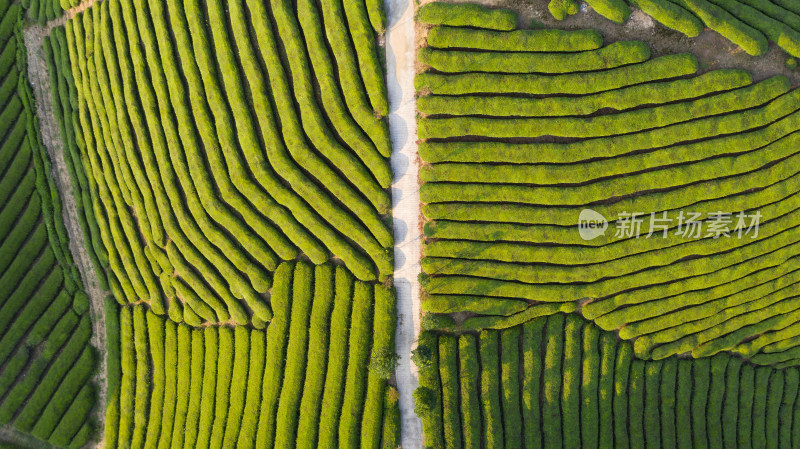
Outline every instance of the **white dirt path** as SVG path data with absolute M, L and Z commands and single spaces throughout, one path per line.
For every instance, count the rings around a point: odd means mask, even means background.
M 54 115 L 50 86 L 50 80 L 42 46 L 44 37 L 50 34 L 52 28 L 62 25 L 70 18 L 92 5 L 98 0 L 88 0 L 69 10 L 61 17 L 50 22 L 44 26 L 30 25 L 24 29 L 24 41 L 26 46 L 28 59 L 28 79 L 32 87 L 40 131 L 52 165 L 52 174 L 62 202 L 63 218 L 69 238 L 69 245 L 72 256 L 81 274 L 84 289 L 90 300 L 90 310 L 93 326 L 91 342 L 101 356 L 98 362 L 98 369 L 93 379 L 97 388 L 98 396 L 94 419 L 97 426 L 99 439 L 90 443 L 91 447 L 102 448 L 106 398 L 106 380 L 104 300 L 107 293 L 100 288 L 91 260 L 86 251 L 86 243 L 81 229 L 72 186 L 63 153 L 63 146 L 58 125 Z
M 422 423 L 414 411 L 413 391 L 418 387 L 417 367 L 410 358 L 411 351 L 416 347 L 420 327 L 419 323 L 420 309 L 419 285 L 421 238 L 420 202 L 418 179 L 419 161 L 416 142 L 415 93 L 413 84 L 415 55 L 414 34 L 414 6 L 411 0 L 386 0 L 388 24 L 386 38 L 387 83 L 390 108 L 389 123 L 393 149 L 391 164 L 394 175 L 392 190 L 395 253 L 394 284 L 396 288 L 398 321 L 396 337 L 396 350 L 400 357 L 396 374 L 402 423 L 401 440 L 403 449 L 422 449 Z

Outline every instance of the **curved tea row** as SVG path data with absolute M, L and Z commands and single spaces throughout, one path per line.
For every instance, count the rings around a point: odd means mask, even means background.
M 375 2 L 329 0 L 320 4 L 301 0 L 296 8 L 288 1 L 239 0 L 228 2 L 108 0 L 98 3 L 54 30 L 47 43 L 53 91 L 77 189 L 96 267 L 118 299 L 147 302 L 153 311 L 193 325 L 205 322 L 251 323 L 261 327 L 273 316 L 264 294 L 270 289 L 277 264 L 303 256 L 318 264 L 337 257 L 361 280 L 383 280 L 392 273 L 392 234 L 386 220 L 390 205 L 390 144 L 384 116 L 389 112 L 374 36 L 383 19 Z

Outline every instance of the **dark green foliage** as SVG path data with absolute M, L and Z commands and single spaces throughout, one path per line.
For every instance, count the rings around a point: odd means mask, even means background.
M 563 441 L 561 418 L 561 394 L 562 372 L 562 359 L 564 351 L 564 339 L 563 341 L 565 319 L 564 315 L 558 314 L 547 318 L 544 341 L 545 347 L 544 351 L 543 384 L 541 403 L 542 403 L 542 423 L 544 447 L 560 447 Z
M 469 334 L 464 334 L 458 337 L 459 373 L 461 412 L 461 427 L 463 435 L 463 448 L 468 449 L 477 449 L 481 447 L 482 441 L 480 383 L 478 348 L 476 336 Z M 534 343 L 539 341 L 533 339 Z
M 479 349 L 481 369 L 480 380 L 480 396 L 482 405 L 483 439 L 483 447 L 491 449 L 504 447 L 504 442 L 501 395 L 501 385 L 500 362 L 497 351 L 500 347 L 500 332 L 492 330 L 488 330 L 481 333 L 479 337 Z
M 459 399 L 458 346 L 457 337 L 444 335 L 439 338 L 439 366 L 442 394 L 442 408 L 449 412 L 443 414 L 443 428 L 445 448 L 462 448 L 462 438 L 460 414 L 456 412 L 459 408 Z

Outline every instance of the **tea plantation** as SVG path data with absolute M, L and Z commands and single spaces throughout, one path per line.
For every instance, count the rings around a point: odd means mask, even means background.
M 800 448 L 800 92 L 788 78 L 732 68 L 716 69 L 691 53 L 654 53 L 649 44 L 585 29 L 522 28 L 516 11 L 466 3 L 383 4 L 380 0 L 0 0 L 0 448 L 400 448 Z M 756 57 L 773 45 L 800 57 L 800 11 L 793 0 L 586 0 L 586 5 L 618 24 L 626 21 L 634 6 L 671 28 L 696 37 L 707 26 Z M 419 193 L 422 224 L 404 223 L 408 209 L 398 203 Z M 548 12 L 561 20 L 581 6 L 576 0 L 551 0 Z M 407 155 L 419 173 L 412 193 L 399 181 Z M 419 265 L 421 292 L 408 291 L 408 279 L 394 270 Z M 397 35 L 413 9 L 417 37 Z M 404 246 L 420 237 L 422 260 Z M 395 267 L 395 231 L 403 251 Z
M 0 105 L 0 172 L 0 319 L 0 424 L 13 433 L 27 433 L 42 441 L 61 447 L 82 447 L 95 432 L 91 416 L 95 401 L 95 388 L 92 381 L 98 355 L 88 342 L 92 335 L 89 301 L 83 290 L 81 277 L 72 260 L 61 212 L 59 193 L 50 176 L 50 159 L 41 141 L 30 86 L 27 80 L 27 58 L 22 32 L 24 10 L 19 5 L 0 1 L 0 45 L 3 49 L 0 55 Z
M 425 240 L 422 267 L 424 330 L 414 357 L 420 367 L 420 387 L 415 394 L 417 409 L 423 420 L 426 447 L 797 447 L 800 442 L 797 402 L 800 350 L 798 283 L 798 143 L 800 92 L 780 75 L 755 82 L 750 74 L 738 69 L 704 70 L 691 53 L 652 55 L 647 43 L 634 41 L 608 42 L 595 30 L 518 29 L 515 12 L 467 4 L 426 3 L 417 13 L 426 37 L 417 55 L 421 71 L 416 80 Z M 594 227 L 581 227 L 590 217 Z

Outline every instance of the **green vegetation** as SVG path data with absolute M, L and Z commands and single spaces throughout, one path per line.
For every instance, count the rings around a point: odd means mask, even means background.
M 339 447 L 386 447 L 398 438 L 397 398 L 381 370 L 373 370 L 369 358 L 390 358 L 390 373 L 394 368 L 394 296 L 384 287 L 355 280 L 346 269 L 327 264 L 314 267 L 304 262 L 282 264 L 277 267 L 271 298 L 275 315 L 265 331 L 244 326 L 210 325 L 198 330 L 158 315 L 144 305 L 108 305 L 109 330 L 117 326 L 116 337 L 107 341 L 111 348 L 109 366 L 123 366 L 118 395 L 109 395 L 108 413 L 119 409 L 119 420 L 107 422 L 106 435 L 120 446 L 138 447 L 140 443 L 164 448 L 181 442 L 181 446 L 224 447 L 223 441 L 237 441 L 237 447 L 262 447 L 261 442 L 290 447 L 317 447 L 332 438 L 346 442 Z M 335 400 L 340 405 L 334 409 L 328 405 Z M 347 415 L 335 412 L 345 408 Z M 322 330 L 330 324 L 329 333 Z
M 61 3 L 48 0 L 18 3 L 0 1 L 0 96 L 0 200 L 0 349 L 0 424 L 55 447 L 81 447 L 91 439 L 96 427 L 92 417 L 96 400 L 93 378 L 97 364 L 97 355 L 90 343 L 92 328 L 89 299 L 83 289 L 83 282 L 73 261 L 63 217 L 61 200 L 53 177 L 49 155 L 43 144 L 35 111 L 33 92 L 28 80 L 28 57 L 23 40 L 26 7 L 30 19 L 43 23 L 61 14 Z M 111 366 L 109 386 L 113 393 L 119 377 Z M 118 411 L 110 410 L 111 422 Z
M 279 2 L 268 5 L 240 0 L 226 4 L 111 0 L 97 4 L 54 29 L 45 46 L 52 83 L 52 96 L 90 256 L 101 279 L 122 302 L 146 301 L 154 312 L 196 326 L 206 321 L 264 325 L 273 314 L 263 295 L 270 290 L 276 265 L 304 253 L 315 265 L 337 256 L 361 280 L 385 279 L 391 271 L 392 235 L 384 219 L 389 207 L 389 147 L 385 119 L 373 115 L 372 110 L 386 111 L 386 94 L 374 42 L 368 51 L 362 49 L 382 22 L 376 2 L 327 2 L 324 9 L 306 1 L 295 11 Z M 359 61 L 355 72 L 341 65 L 335 74 L 333 61 Z M 347 15 L 348 30 L 334 26 L 328 18 Z M 343 46 L 314 45 L 327 39 L 343 41 Z M 314 92 L 318 87 L 323 96 L 318 104 Z M 338 78 L 348 87 L 340 94 Z M 250 40 L 250 28 L 256 30 L 257 39 Z M 350 38 L 358 45 L 351 51 Z
M 800 126 L 797 104 L 800 90 L 792 90 L 786 77 L 773 77 L 754 84 L 750 74 L 736 69 L 712 70 L 697 76 L 697 61 L 689 54 L 666 55 L 651 59 L 649 49 L 641 42 L 620 42 L 568 52 L 591 38 L 592 31 L 520 30 L 506 31 L 434 26 L 419 59 L 434 69 L 417 76 L 420 154 L 426 164 L 420 173 L 426 242 L 422 264 L 423 312 L 442 314 L 468 312 L 466 319 L 457 319 L 449 330 L 509 329 L 535 318 L 578 309 L 606 331 L 618 330 L 620 337 L 637 341 L 625 349 L 644 359 L 661 359 L 687 352 L 698 358 L 730 350 L 757 364 L 785 367 L 800 364 L 800 328 L 791 324 L 800 305 L 795 296 L 798 276 L 791 267 L 796 253 L 800 180 L 795 162 Z M 576 228 L 579 213 L 588 207 L 607 218 L 609 229 L 595 239 L 583 240 Z M 702 233 L 690 239 L 677 234 L 688 211 L 701 212 Z M 730 212 L 726 235 L 716 238 L 709 230 L 716 211 Z M 759 212 L 759 233 L 738 237 L 739 220 Z M 637 435 L 662 424 L 653 417 L 656 411 L 636 406 L 646 421 L 633 427 Z M 623 233 L 624 213 L 640 213 L 637 235 Z M 620 385 L 646 396 L 647 384 L 633 383 L 620 374 Z M 563 398 L 560 412 L 573 414 L 573 398 Z M 692 0 L 693 5 L 705 8 L 724 1 Z M 581 378 L 564 371 L 568 382 Z M 564 438 L 577 433 L 566 428 Z M 655 227 L 667 216 L 666 226 Z
M 781 426 L 797 418 L 797 367 L 780 370 L 769 367 L 753 369 L 753 365 L 729 354 L 694 360 L 671 357 L 661 361 L 644 361 L 633 357 L 631 346 L 575 314 L 557 314 L 535 319 L 502 331 L 484 330 L 477 336 L 467 333 L 456 336 L 430 330 L 421 335 L 419 353 L 438 347 L 438 356 L 425 361 L 443 373 L 438 390 L 430 391 L 430 397 L 440 397 L 449 413 L 444 414 L 445 441 L 464 441 L 464 447 L 472 447 L 476 437 L 481 437 L 488 447 L 502 435 L 515 435 L 516 441 L 505 440 L 505 447 L 602 447 L 612 440 L 614 447 L 775 447 L 791 443 L 791 434 Z M 464 424 L 460 435 L 451 436 L 459 427 L 448 425 L 450 415 L 460 415 Z M 456 348 L 460 359 L 461 376 L 450 377 Z M 500 369 L 496 376 L 476 375 L 479 363 L 482 371 Z M 484 411 L 484 420 L 470 418 L 480 408 Z M 521 405 L 523 426 L 513 412 Z M 500 404 L 503 412 L 501 421 L 494 411 Z M 516 432 L 524 432 L 524 444 Z M 453 389 L 460 393 L 453 397 Z

